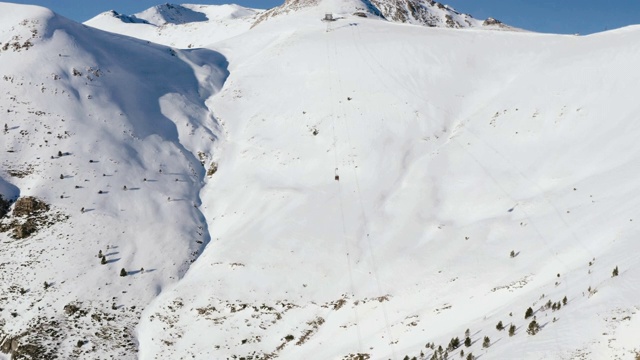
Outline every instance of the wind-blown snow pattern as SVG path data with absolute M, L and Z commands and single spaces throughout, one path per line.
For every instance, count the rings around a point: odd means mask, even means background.
M 347 2 L 320 2 L 264 18 L 258 25 L 208 43 L 197 50 L 180 50 L 141 40 L 87 28 L 36 7 L 2 4 L 0 59 L 5 96 L 0 105 L 6 120 L 0 189 L 5 198 L 36 196 L 50 207 L 22 218 L 17 202 L 2 221 L 0 348 L 17 359 L 46 357 L 94 359 L 414 359 L 474 358 L 491 359 L 634 359 L 638 354 L 640 275 L 638 246 L 640 199 L 637 178 L 640 155 L 637 92 L 640 27 L 630 27 L 584 37 L 475 29 L 453 29 L 394 23 L 385 16 L 359 16 Z M 165 44 L 190 41 L 181 23 L 155 39 Z M 135 36 L 138 23 L 103 23 L 105 30 Z M 38 228 L 23 239 L 25 222 L 32 218 Z M 193 28 L 208 31 L 207 21 L 195 21 Z M 336 14 L 335 21 L 320 22 L 326 12 Z M 107 256 L 103 266 L 97 252 Z

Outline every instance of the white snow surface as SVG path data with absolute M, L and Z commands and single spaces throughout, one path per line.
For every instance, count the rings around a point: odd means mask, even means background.
M 58 354 L 58 358 L 181 359 L 431 359 L 437 348 L 470 331 L 471 345 L 454 349 L 448 358 L 458 357 L 461 349 L 483 359 L 634 359 L 640 348 L 640 253 L 638 247 L 640 212 L 638 94 L 640 27 L 630 27 L 584 37 L 514 32 L 430 28 L 356 16 L 347 11 L 329 25 L 320 21 L 330 3 L 323 2 L 199 44 L 200 50 L 179 50 L 147 41 L 186 48 L 196 38 L 182 27 L 209 28 L 191 12 L 180 19 L 149 10 L 136 17 L 149 23 L 101 22 L 105 32 L 77 24 L 41 8 L 0 3 L 0 52 L 3 97 L 0 106 L 9 130 L 0 135 L 3 150 L 0 186 L 4 198 L 33 195 L 46 201 L 61 220 L 20 241 L 1 232 L 0 333 Z M 530 306 L 541 329 L 535 336 L 526 333 L 532 318 L 523 318 Z M 144 28 L 163 22 L 165 33 L 153 39 Z M 517 327 L 514 336 L 495 328 L 498 322 Z M 68 315 L 63 306 L 72 303 L 87 312 Z M 105 252 L 110 263 L 100 265 L 98 250 Z M 545 306 L 548 301 L 563 304 L 558 311 Z M 209 22 L 219 8 L 206 8 Z M 123 266 L 131 273 L 124 278 L 117 275 Z M 54 327 L 61 337 L 42 331 Z M 219 16 L 230 20 L 228 7 Z M 108 14 L 87 22 L 93 26 Z M 491 346 L 481 346 L 486 335 Z
M 184 4 L 180 5 L 164 4 L 148 9 L 140 13 L 129 16 L 120 14 L 114 11 L 105 12 L 85 22 L 86 25 L 105 30 L 179 48 L 199 48 L 215 42 L 233 37 L 249 30 L 256 18 L 263 10 L 245 8 L 234 4 L 222 5 L 206 5 Z

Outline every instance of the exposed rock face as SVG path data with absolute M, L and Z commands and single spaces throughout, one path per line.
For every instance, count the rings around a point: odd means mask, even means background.
M 37 232 L 39 229 L 50 226 L 59 221 L 63 221 L 69 217 L 59 213 L 49 213 L 50 207 L 43 201 L 31 196 L 18 199 L 15 203 L 14 208 L 11 214 L 5 213 L 6 218 L 0 220 L 0 232 L 4 232 L 11 231 L 11 236 L 15 239 L 23 239 L 28 237 Z
M 0 195 L 0 219 L 4 217 L 8 213 L 11 203 L 8 199 L 4 199 L 2 195 Z
M 480 26 L 480 22 L 469 15 L 462 14 L 449 7 L 435 1 L 429 0 L 371 0 L 377 8 L 379 8 L 386 19 L 396 22 L 407 23 L 432 27 L 462 28 Z
M 491 17 L 488 17 L 483 23 L 484 26 L 497 25 L 499 26 L 503 24 L 502 22 L 498 20 Z
M 13 229 L 13 237 L 16 239 L 23 239 L 28 237 L 37 231 L 37 225 L 34 219 L 28 219 L 24 223 L 16 225 Z
M 13 216 L 30 216 L 36 213 L 44 212 L 49 210 L 49 206 L 44 202 L 34 197 L 29 196 L 20 198 L 16 201 L 13 212 Z
M 6 336 L 0 342 L 0 351 L 6 354 L 8 354 L 15 355 L 19 347 L 19 339 L 17 338 L 13 338 Z

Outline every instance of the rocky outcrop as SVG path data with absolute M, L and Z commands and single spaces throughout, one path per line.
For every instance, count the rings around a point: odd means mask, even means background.
M 0 219 L 7 215 L 8 212 L 10 208 L 11 202 L 7 199 L 5 199 L 1 194 L 0 197 Z
M 44 212 L 49 210 L 49 206 L 43 201 L 31 196 L 27 196 L 18 199 L 15 204 L 13 212 L 13 215 L 19 217 L 30 216 L 34 215 L 38 213 Z
M 0 342 L 0 351 L 3 353 L 12 355 L 12 357 L 15 357 L 16 352 L 18 351 L 19 345 L 19 338 L 17 337 L 10 337 L 5 335 Z
M 54 359 L 54 354 L 46 351 L 44 347 L 40 345 L 27 344 L 23 344 L 21 340 L 23 340 L 23 335 L 11 337 L 6 335 L 2 338 L 0 338 L 0 352 L 10 355 L 11 359 L 20 360 Z
M 29 196 L 20 198 L 16 201 L 12 212 L 5 214 L 5 218 L 0 217 L 0 232 L 4 232 L 11 231 L 11 237 L 15 239 L 25 239 L 36 233 L 40 229 L 50 226 L 58 222 L 66 220 L 68 216 L 58 213 L 54 213 L 50 212 L 50 206 L 42 200 Z

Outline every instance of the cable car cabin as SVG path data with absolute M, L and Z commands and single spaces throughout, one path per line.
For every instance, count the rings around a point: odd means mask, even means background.
M 338 181 L 339 181 L 339 175 L 335 175 L 335 180 Z
M 337 174 L 338 168 L 336 168 L 334 172 L 335 176 L 336 177 L 334 177 L 336 181 L 339 181 L 339 175 Z
M 325 13 L 325 17 L 324 17 L 323 21 L 334 21 L 334 19 L 332 13 Z

